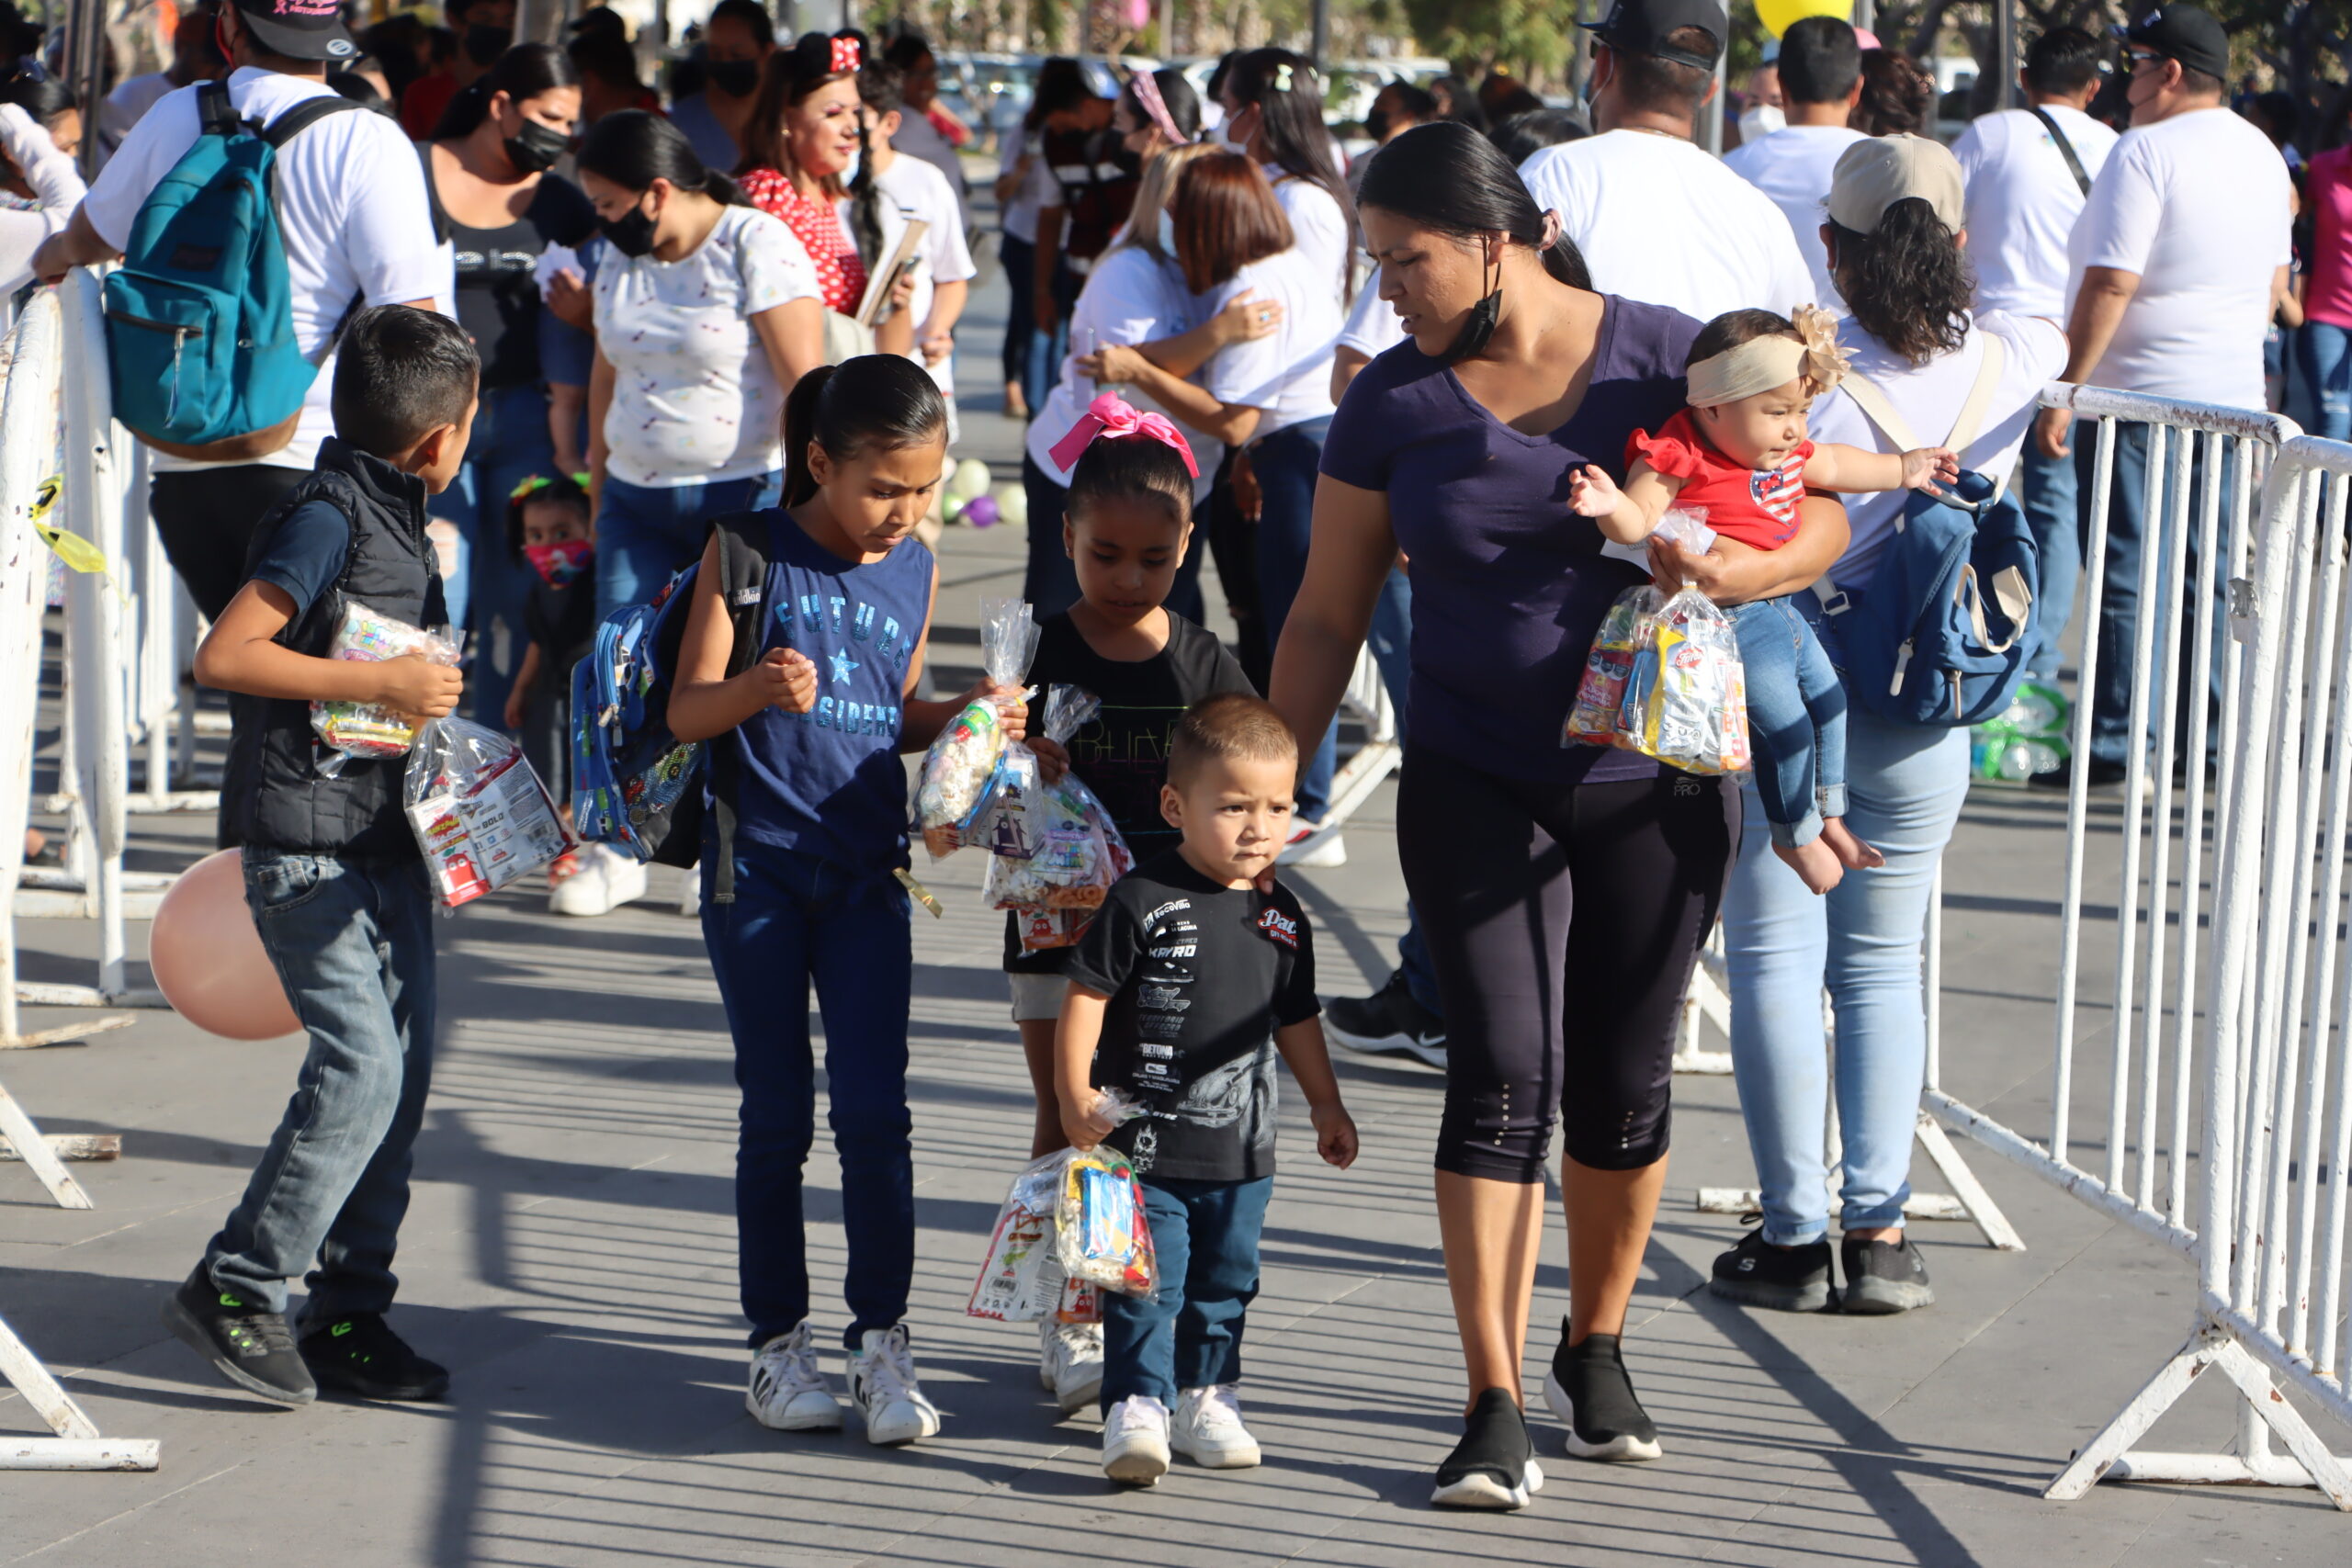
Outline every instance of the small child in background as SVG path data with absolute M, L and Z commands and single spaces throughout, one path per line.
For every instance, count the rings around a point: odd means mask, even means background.
M 1248 1468 L 1261 1460 L 1236 1398 L 1245 1314 L 1259 1287 L 1259 1244 L 1274 1171 L 1277 1053 L 1306 1096 L 1321 1158 L 1343 1169 L 1357 1156 L 1357 1130 L 1341 1102 L 1319 1021 L 1309 926 L 1295 896 L 1281 886 L 1260 890 L 1291 833 L 1298 752 L 1291 730 L 1272 706 L 1252 695 L 1223 694 L 1195 705 L 1176 726 L 1160 809 L 1180 840 L 1118 882 L 1071 959 L 1057 1036 L 1057 1090 L 1069 1142 L 1083 1149 L 1108 1143 L 1128 1156 L 1140 1184 L 1161 1279 L 1150 1298 L 1103 1293 L 1103 1472 L 1122 1484 L 1152 1485 L 1170 1466 L 1171 1449 L 1209 1468 Z M 1141 1115 L 1117 1127 L 1098 1109 L 1106 1088 L 1117 1088 L 1141 1106 Z
M 1647 541 L 1668 509 L 1704 507 L 1706 526 L 1738 546 L 1776 550 L 1794 537 L 1806 485 L 1840 492 L 1934 488 L 1958 476 L 1958 457 L 1943 447 L 1885 455 L 1806 440 L 1806 415 L 1812 401 L 1842 380 L 1848 367 L 1832 317 L 1810 306 L 1798 308 L 1794 321 L 1764 310 L 1737 310 L 1710 321 L 1693 339 L 1686 359 L 1689 406 L 1655 434 L 1636 431 L 1627 443 L 1627 479 L 1622 489 L 1596 465 L 1571 475 L 1570 509 L 1595 521 L 1609 539 L 1628 545 Z M 1884 858 L 1846 828 L 1845 694 L 1809 617 L 1816 602 L 1809 590 L 1733 608 L 1743 665 L 1758 784 L 1775 852 L 1818 895 L 1835 888 L 1846 870 L 1881 866 Z
M 577 478 L 559 475 L 526 478 L 511 494 L 507 513 L 507 543 L 512 558 L 533 568 L 524 615 L 527 643 L 503 713 L 506 729 L 521 737 L 527 757 L 570 820 L 570 692 L 572 668 L 592 649 L 597 626 L 594 553 L 588 493 Z M 577 866 L 576 858 L 568 852 L 550 873 L 557 882 Z
M 1098 697 L 1102 710 L 1068 742 L 1069 765 L 1102 804 L 1139 863 L 1173 845 L 1179 835 L 1160 814 L 1160 795 L 1175 728 L 1189 707 L 1224 693 L 1256 694 L 1242 668 L 1214 634 L 1163 606 L 1191 542 L 1194 465 L 1188 443 L 1163 415 L 1140 413 L 1114 393 L 1101 396 L 1054 451 L 1071 475 L 1062 534 L 1080 587 L 1079 603 L 1045 621 L 1028 679 L 1039 691 L 1061 682 Z M 1055 1033 L 1067 987 L 1062 976 L 1073 949 L 1022 950 L 1017 916 L 1008 914 L 1004 964 L 1035 1094 L 1033 1159 L 1066 1145 L 1056 1087 Z M 1062 1324 L 1050 1317 L 1041 1324 L 1040 1371 L 1065 1416 L 1096 1402 L 1102 1380 L 1102 1330 L 1097 1323 Z

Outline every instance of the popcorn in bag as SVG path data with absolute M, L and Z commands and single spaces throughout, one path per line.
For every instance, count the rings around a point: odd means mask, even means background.
M 316 770 L 323 776 L 335 776 L 343 769 L 345 757 L 386 758 L 408 754 L 419 728 L 406 716 L 379 705 L 344 701 L 311 703 L 311 726 L 332 754 L 320 759 Z M 455 668 L 460 661 L 462 633 L 441 634 L 417 628 L 347 599 L 341 625 L 326 656 L 333 660 L 376 662 L 416 655 L 435 663 Z
M 404 784 L 406 812 L 444 907 L 452 909 L 538 872 L 576 843 L 516 741 L 468 721 L 447 717 L 425 724 L 409 760 Z
M 933 859 L 944 857 L 956 850 L 991 800 L 1006 746 L 999 699 L 979 698 L 967 705 L 944 728 L 926 754 L 916 793 L 916 823 Z M 980 602 L 984 666 L 990 680 L 1000 685 L 1019 685 L 1035 651 L 1040 631 L 1025 601 L 992 597 Z

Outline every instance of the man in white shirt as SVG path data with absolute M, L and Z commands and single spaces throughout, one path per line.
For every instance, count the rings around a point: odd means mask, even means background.
M 1696 115 L 1713 91 L 1713 73 L 1728 34 L 1728 21 L 1717 0 L 1618 0 L 1605 20 L 1594 26 L 1592 117 L 1598 135 L 1537 152 L 1519 171 L 1540 206 L 1557 211 L 1600 291 L 1678 309 L 1702 321 L 1738 308 L 1765 308 L 1785 314 L 1814 299 L 1815 288 L 1788 221 L 1772 201 L 1692 142 Z
M 967 304 L 970 278 L 976 274 L 956 192 L 934 164 L 899 150 L 894 140 L 905 115 L 899 68 L 883 63 L 861 71 L 858 83 L 875 183 L 908 220 L 927 225 L 918 253 L 922 261 L 909 310 L 915 321 L 913 357 L 924 365 L 950 404 L 951 429 L 954 423 L 954 330 Z
M 126 78 L 107 96 L 97 119 L 102 151 L 108 155 L 153 104 L 173 90 L 204 80 L 218 80 L 229 68 L 215 41 L 216 9 L 210 5 L 198 5 L 182 12 L 173 36 L 173 59 L 166 71 Z
M 2267 321 L 2290 261 L 2290 186 L 2285 164 L 2262 132 L 2224 107 L 2228 41 L 2218 20 L 2194 6 L 2167 5 L 2134 23 L 2125 40 L 2133 124 L 2107 159 L 2071 236 L 2070 354 L 2063 379 L 2256 411 L 2265 408 L 2262 346 Z M 2094 785 L 2118 782 L 2126 771 L 2142 549 L 2162 547 L 2161 536 L 2143 537 L 2148 439 L 2145 426 L 2123 425 L 2117 430 L 2088 773 Z M 2066 454 L 2071 412 L 2046 409 L 2036 422 L 2035 441 L 2049 457 Z M 2084 442 L 2077 461 L 2088 467 L 2094 447 Z
M 1841 18 L 1810 16 L 1791 25 L 1783 36 L 1778 63 L 1786 128 L 1745 142 L 1724 157 L 1724 165 L 1770 197 L 1787 220 L 1814 283 L 1813 302 L 1841 316 L 1844 308 L 1828 270 L 1826 250 L 1820 233 L 1833 170 L 1839 155 L 1863 134 L 1848 127 L 1848 118 L 1861 91 L 1860 50 L 1852 26 Z
M 447 264 L 436 244 L 419 159 L 396 123 L 378 114 L 345 111 L 327 116 L 292 138 L 277 154 L 273 179 L 296 343 L 319 367 L 289 445 L 251 462 L 209 463 L 153 452 L 150 506 L 168 556 L 206 616 L 217 618 L 241 583 L 248 543 L 258 522 L 313 467 L 320 443 L 332 431 L 333 340 L 341 322 L 356 307 L 402 303 L 431 310 L 448 283 Z M 220 37 L 232 68 L 226 86 L 239 116 L 268 125 L 309 99 L 334 96 L 323 81 L 328 64 L 358 55 L 332 0 L 235 0 L 221 12 Z M 193 146 L 199 133 L 198 85 L 166 95 L 133 127 L 64 231 L 46 242 L 32 260 L 36 277 L 54 281 L 71 268 L 118 258 L 149 195 Z
M 2104 56 L 2098 40 L 2079 28 L 2061 28 L 2045 32 L 2032 43 L 2019 76 L 2029 107 L 1987 114 L 1973 121 L 1952 146 L 1966 182 L 1968 251 L 1977 276 L 1977 311 L 2064 321 L 2069 241 L 2090 188 L 2117 141 L 2117 133 L 2084 112 L 2104 81 Z M 2075 461 L 2071 456 L 2051 457 L 2029 441 L 2018 471 L 2018 494 L 2040 550 L 2041 586 L 2041 643 L 2031 671 L 2044 680 L 2056 677 L 2082 564 L 2082 532 Z

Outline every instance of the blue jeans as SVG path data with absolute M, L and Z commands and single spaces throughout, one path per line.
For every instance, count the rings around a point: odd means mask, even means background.
M 1798 847 L 1820 837 L 1824 818 L 1846 815 L 1846 694 L 1816 628 L 1821 625 L 1818 598 L 1809 591 L 1739 605 L 1733 613 L 1745 678 L 1755 767 L 1753 782 L 1774 844 Z
M 1900 1224 L 1926 1058 L 1921 953 L 1930 882 L 1968 793 L 1969 731 L 1892 725 L 1856 706 L 1848 718 L 1849 826 L 1886 857 L 1883 868 L 1849 872 L 1826 897 L 1811 894 L 1792 868 L 1765 851 L 1765 830 L 1751 808 L 1723 911 L 1733 1010 L 1730 1045 L 1740 1104 L 1757 1168 L 1766 1241 L 1785 1247 L 1819 1240 L 1828 1224 L 1824 1145 L 1828 1069 L 1820 999 L 1825 985 L 1833 996 L 1837 1017 L 1836 1091 L 1843 1144 L 1842 1224 L 1848 1229 Z
M 814 1141 L 816 1086 L 808 1013 L 811 983 L 824 1026 L 828 1118 L 842 1168 L 842 1216 L 848 1247 L 844 1295 L 853 1315 L 843 1343 L 855 1349 L 864 1332 L 896 1325 L 905 1314 L 912 1274 L 915 1232 L 907 1076 L 912 951 L 907 896 L 889 875 L 853 872 L 811 855 L 738 838 L 735 842 L 735 901 L 727 905 L 713 898 L 716 852 L 707 843 L 702 863 L 704 933 L 734 1042 L 736 1079 L 741 1093 L 736 1183 L 741 1303 L 753 1348 L 791 1330 L 810 1313 L 801 1175 Z
M 2312 433 L 2335 441 L 2352 439 L 2352 328 L 2308 321 L 2296 336 L 2295 355 L 2312 405 L 2319 411 L 2318 422 Z
M 1263 506 L 1257 528 L 1257 556 L 1261 609 L 1270 650 L 1277 646 L 1287 613 L 1303 582 L 1308 555 L 1313 502 L 1321 452 L 1329 422 L 1328 418 L 1295 424 L 1253 444 L 1248 453 L 1261 494 Z M 1320 822 L 1329 808 L 1330 785 L 1337 767 L 1337 721 L 1308 758 L 1303 758 L 1296 799 L 1297 817 L 1303 821 Z
M 282 1314 L 287 1306 L 287 1280 L 317 1260 L 307 1280 L 306 1323 L 388 1310 L 398 1285 L 390 1265 L 409 1200 L 412 1154 L 430 1085 L 435 1005 L 434 899 L 421 862 L 374 863 L 247 848 L 243 856 L 246 897 L 264 946 L 311 1041 L 294 1091 L 242 1198 L 205 1252 L 205 1271 L 215 1286 Z
M 2063 639 L 2072 615 L 2084 562 L 2084 533 L 2080 489 L 2075 457 L 2045 457 L 2030 434 L 2022 451 L 2015 484 L 2036 547 L 2041 587 L 2037 625 L 2039 642 L 2028 674 L 2046 682 L 2057 679 L 2064 658 Z
M 678 571 L 700 559 L 713 518 L 729 513 L 775 506 L 781 497 L 782 473 L 778 470 L 752 478 L 668 487 L 642 487 L 607 477 L 597 518 L 597 610 L 600 620 L 618 607 L 648 602 Z
M 1107 1292 L 1102 1292 L 1104 1362 L 1100 1404 L 1104 1411 L 1129 1396 L 1148 1395 L 1173 1408 L 1182 1390 L 1238 1382 L 1241 1376 L 1240 1348 L 1247 1308 L 1259 1291 L 1260 1241 L 1273 1178 L 1228 1182 L 1142 1178 L 1140 1182 L 1160 1281 L 1148 1298 Z
M 2154 611 L 2176 593 L 2186 595 L 2188 585 L 2171 582 L 2169 535 L 2173 513 L 2171 457 L 2166 457 L 2165 515 L 2154 539 L 2143 539 L 2143 509 L 2147 493 L 2148 425 L 2117 423 L 2098 650 L 2090 751 L 2095 761 L 2122 764 L 2129 752 L 2132 692 L 2138 660 L 2137 634 L 2143 549 L 2153 546 L 2160 551 Z M 2221 701 L 2224 646 L 2228 632 L 2225 573 L 2217 569 L 2209 685 L 2211 701 Z M 2191 535 L 2186 563 L 2191 583 L 2196 580 L 2202 512 L 2198 498 L 2206 458 L 2201 442 L 2191 467 L 2187 520 Z M 2092 492 L 2096 457 L 2093 433 L 2083 429 L 2073 439 L 2083 492 Z M 2222 536 L 2226 539 L 2233 483 L 2232 449 L 2226 442 L 2214 456 L 2222 465 L 2219 497 Z M 2182 615 L 2181 702 L 2188 703 L 2189 638 L 2194 637 L 2196 606 L 2184 603 Z M 2150 702 L 2160 702 L 2160 662 L 2150 676 Z M 2148 730 L 2153 737 L 2159 718 L 2151 711 Z M 2218 729 L 2209 729 L 2208 747 L 2218 743 Z
M 511 491 L 526 477 L 553 474 L 554 459 L 546 392 L 533 385 L 489 389 L 482 393 L 464 464 L 446 491 L 428 499 L 428 513 L 453 523 L 459 533 L 456 571 L 443 585 L 452 625 L 467 628 L 473 671 L 473 713 L 502 729 L 504 705 L 527 640 L 523 619 L 532 570 L 508 544 L 507 515 Z

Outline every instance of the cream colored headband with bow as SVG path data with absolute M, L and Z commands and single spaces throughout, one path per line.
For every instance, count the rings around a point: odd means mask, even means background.
M 1762 393 L 1803 378 L 1818 396 L 1840 382 L 1849 368 L 1849 356 L 1836 340 L 1836 321 L 1826 312 L 1809 305 L 1798 307 L 1793 317 L 1796 339 L 1777 333 L 1757 338 L 1692 365 L 1687 371 L 1688 403 L 1693 407 L 1714 407 Z

